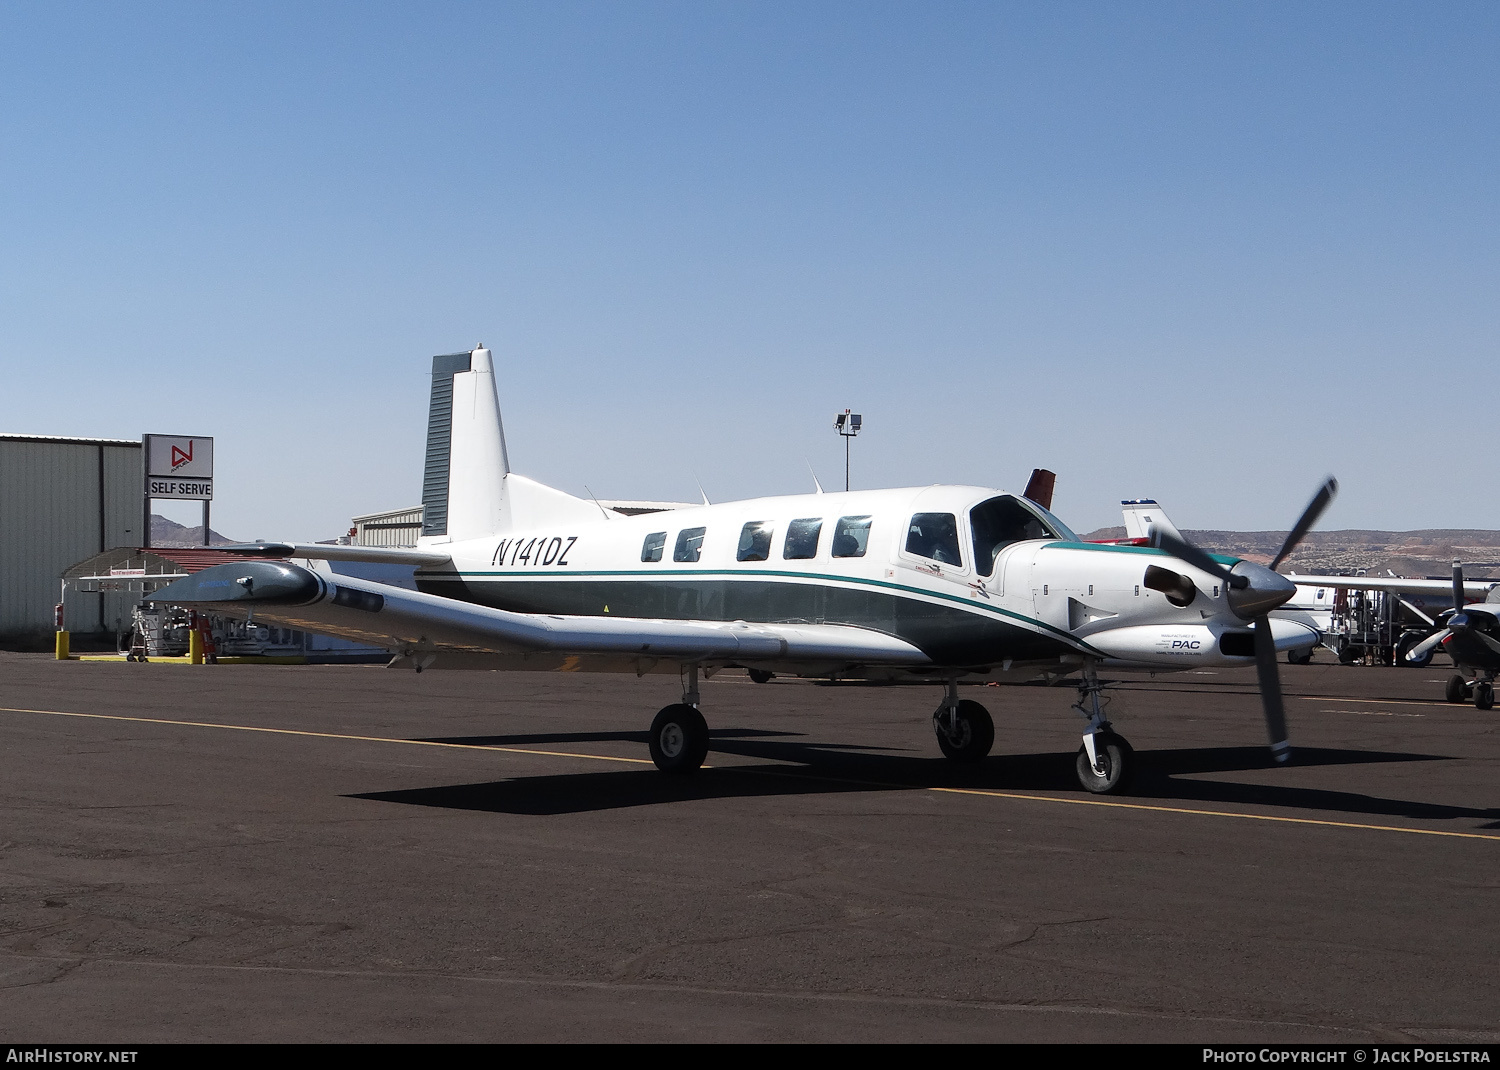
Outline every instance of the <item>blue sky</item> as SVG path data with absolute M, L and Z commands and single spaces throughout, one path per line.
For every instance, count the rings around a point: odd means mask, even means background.
M 853 451 L 856 487 L 962 482 L 1019 489 L 1034 465 L 1059 472 L 1056 510 L 1079 530 L 1117 522 L 1120 497 L 1156 496 L 1183 527 L 1285 528 L 1328 472 L 1344 487 L 1324 527 L 1497 527 L 1491 421 L 1500 320 L 1500 8 L 1492 4 L 535 3 L 531 4 L 0 5 L 0 431 L 138 438 L 143 431 L 217 436 L 215 527 L 235 537 L 329 538 L 353 515 L 418 501 L 429 356 L 487 343 L 496 353 L 512 459 L 519 471 L 578 494 L 695 500 L 699 480 L 712 500 L 809 489 L 808 461 L 831 488 L 843 478 L 832 414 L 850 406 L 867 418 Z

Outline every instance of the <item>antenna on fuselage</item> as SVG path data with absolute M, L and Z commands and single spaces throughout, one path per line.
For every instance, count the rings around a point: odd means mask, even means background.
M 702 500 L 703 505 L 707 506 L 712 504 L 709 500 L 702 486 L 701 481 L 695 476 L 695 483 L 697 484 Z
M 808 467 L 816 489 L 816 493 L 821 495 L 825 492 L 809 460 L 805 457 L 805 462 Z
M 585 489 L 589 494 L 591 499 L 604 515 L 606 520 L 613 519 L 609 511 L 601 504 L 588 486 L 585 484 Z

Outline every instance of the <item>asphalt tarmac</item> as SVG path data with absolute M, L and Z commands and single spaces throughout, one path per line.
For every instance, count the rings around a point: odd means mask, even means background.
M 1071 772 L 1080 729 L 1071 689 L 965 687 L 996 719 L 996 751 L 980 767 L 957 767 L 941 759 L 929 723 L 937 688 L 834 686 L 722 674 L 701 687 L 713 741 L 708 767 L 692 778 L 665 778 L 649 764 L 644 732 L 657 709 L 678 699 L 675 677 L 391 671 L 378 667 L 87 664 L 0 653 L 0 1041 L 32 1044 L 203 1041 L 867 1041 L 1494 1042 L 1499 1039 L 1500 713 L 1441 701 L 1446 668 L 1283 667 L 1295 761 L 1272 767 L 1251 669 L 1141 679 L 1119 690 L 1109 713 L 1136 749 L 1140 772 L 1130 797 L 1087 796 Z

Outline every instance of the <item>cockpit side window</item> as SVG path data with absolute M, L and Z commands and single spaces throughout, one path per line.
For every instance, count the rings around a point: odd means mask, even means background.
M 762 521 L 751 521 L 743 526 L 737 549 L 736 561 L 764 561 L 768 559 L 772 537 L 774 532 L 774 524 Z
M 1008 495 L 990 499 L 974 507 L 970 512 L 976 570 L 983 576 L 992 576 L 995 558 L 1004 547 L 1018 541 L 1055 537 L 1035 514 L 1014 497 Z
M 957 566 L 961 565 L 956 519 L 952 513 L 919 513 L 912 516 L 909 526 L 906 547 L 907 552 L 939 562 Z

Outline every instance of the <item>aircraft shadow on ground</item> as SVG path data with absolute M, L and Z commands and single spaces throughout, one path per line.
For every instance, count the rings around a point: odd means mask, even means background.
M 528 815 L 557 815 L 699 800 L 942 788 L 1005 791 L 1062 792 L 1082 797 L 1074 772 L 1075 753 L 995 755 L 976 766 L 957 766 L 941 758 L 880 753 L 856 746 L 805 742 L 784 733 L 732 728 L 713 731 L 708 767 L 689 777 L 669 777 L 649 768 L 528 777 L 493 782 L 356 794 L 352 798 L 417 805 Z M 1500 827 L 1500 811 L 1386 798 L 1356 792 L 1199 778 L 1203 775 L 1266 769 L 1273 765 L 1265 746 L 1174 749 L 1138 752 L 1134 786 L 1128 798 L 1145 803 L 1213 805 L 1257 805 L 1337 814 L 1343 817 L 1486 821 L 1485 828 Z M 1294 752 L 1296 767 L 1362 765 L 1449 760 L 1441 755 L 1309 747 Z M 445 738 L 434 742 L 497 746 L 594 742 L 645 742 L 644 733 L 560 733 L 550 734 Z M 761 760 L 755 764 L 733 765 L 727 760 L 737 756 Z M 761 765 L 766 760 L 791 764 Z

